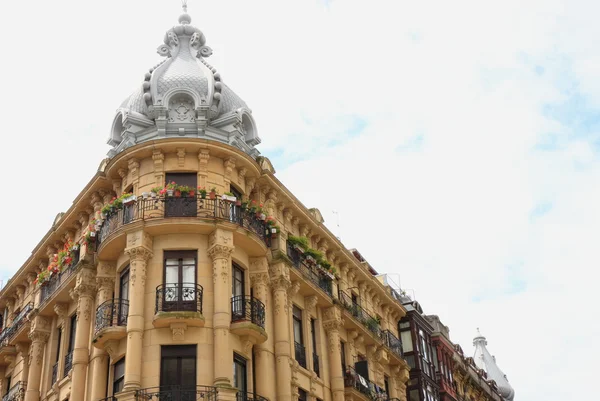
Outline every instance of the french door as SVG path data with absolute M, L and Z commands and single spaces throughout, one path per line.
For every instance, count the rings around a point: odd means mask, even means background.
M 160 379 L 161 395 L 170 401 L 196 401 L 197 397 L 196 388 L 196 369 L 197 349 L 197 345 L 187 345 L 183 346 L 161 346 L 161 362 Z
M 163 311 L 196 311 L 197 307 L 197 298 L 196 273 L 197 251 L 165 251 L 164 256 L 164 278 L 163 305 Z
M 193 217 L 197 216 L 197 196 L 190 197 L 176 196 L 175 195 L 170 197 L 168 195 L 165 199 L 165 217 Z M 197 191 L 197 173 L 167 173 L 165 177 L 166 184 L 174 182 L 178 185 L 183 185 L 191 187 L 195 191 Z

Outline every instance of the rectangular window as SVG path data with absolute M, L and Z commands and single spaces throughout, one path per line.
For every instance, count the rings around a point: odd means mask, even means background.
M 160 382 L 160 386 L 177 386 L 184 391 L 195 391 L 196 387 L 196 365 L 197 345 L 185 345 L 183 346 L 161 346 L 161 359 Z
M 342 372 L 345 372 L 346 370 L 346 357 L 345 346 L 345 342 L 341 341 L 340 342 L 341 354 L 341 358 Z
M 113 395 L 114 395 L 122 391 L 124 383 L 125 363 L 125 359 L 124 357 L 114 364 L 113 377 Z
M 197 215 L 197 197 L 183 196 L 182 195 L 174 192 L 173 196 L 167 196 L 165 199 L 165 217 L 193 217 Z M 188 186 L 197 191 L 197 173 L 167 173 L 165 176 L 165 183 L 168 184 L 174 181 L 177 185 L 184 186 Z
M 71 317 L 70 322 L 70 333 L 68 347 L 68 353 L 71 353 L 74 349 L 74 345 L 76 333 L 77 323 L 77 315 L 75 314 Z
M 387 376 L 384 376 L 384 386 L 385 392 L 387 396 L 387 399 L 390 399 L 389 383 L 388 378 Z
M 299 389 L 299 392 L 298 401 L 307 401 L 307 394 L 305 390 L 301 389 Z
M 294 337 L 294 341 L 299 344 L 304 344 L 303 341 L 302 318 L 302 310 L 297 307 L 298 306 L 293 306 L 293 323 Z
M 123 300 L 129 300 L 129 276 L 130 270 L 128 265 L 121 273 L 119 283 L 119 298 Z
M 197 311 L 196 299 L 198 295 L 196 292 L 197 262 L 197 251 L 164 251 L 164 276 L 163 311 L 185 311 L 189 310 L 193 311 Z
M 247 363 L 246 359 L 240 356 L 241 355 L 234 354 L 233 363 L 234 375 L 233 379 L 234 381 L 234 385 L 238 390 L 238 400 L 242 401 L 247 399 Z
M 311 331 L 311 335 L 313 352 L 313 371 L 318 375 L 316 376 L 320 377 L 320 367 L 318 351 L 316 339 L 316 321 L 313 317 L 310 320 Z
M 238 264 L 232 263 L 232 296 L 245 296 L 245 282 L 244 275 L 245 277 L 244 270 Z

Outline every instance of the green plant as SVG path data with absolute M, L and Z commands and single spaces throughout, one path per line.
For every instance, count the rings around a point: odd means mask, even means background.
M 161 192 L 160 191 L 164 188 L 159 186 L 158 186 L 153 188 L 152 187 L 151 192 L 152 192 L 157 194 Z
M 198 192 L 203 200 L 204 198 L 205 200 L 207 192 L 205 188 L 203 187 L 198 187 Z
M 192 190 L 193 192 L 193 188 L 189 186 L 183 185 L 179 186 L 178 186 L 177 190 L 178 189 L 181 193 L 183 196 L 187 196 Z
M 235 195 L 231 192 L 225 192 L 224 195 L 230 196 L 234 196 Z
M 217 191 L 216 187 L 213 187 L 209 190 L 212 192 L 216 194 L 217 192 Z
M 291 236 L 291 235 L 287 238 L 287 242 L 291 244 L 292 245 L 297 245 L 301 247 L 301 248 L 305 250 L 309 249 L 309 245 L 308 238 L 299 236 Z
M 316 263 L 321 263 L 323 258 L 323 254 L 320 252 L 311 248 L 307 248 L 309 249 L 305 249 L 304 255 L 306 256 L 310 256 L 316 260 L 318 262 Z

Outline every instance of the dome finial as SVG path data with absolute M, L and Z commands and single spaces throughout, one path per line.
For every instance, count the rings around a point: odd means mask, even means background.
M 183 14 L 179 17 L 179 21 L 182 25 L 186 25 L 191 23 L 191 18 L 187 12 L 187 0 L 181 0 L 182 4 Z

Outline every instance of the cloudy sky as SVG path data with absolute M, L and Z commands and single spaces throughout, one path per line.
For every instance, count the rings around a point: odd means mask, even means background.
M 220 71 L 224 81 L 252 107 L 262 141 L 259 150 L 273 161 L 279 178 L 309 207 L 319 207 L 332 231 L 350 247 L 357 247 L 379 272 L 386 272 L 418 298 L 427 313 L 438 314 L 451 329 L 451 338 L 470 354 L 477 326 L 488 339 L 489 347 L 516 390 L 517 400 L 556 401 L 591 398 L 589 390 L 598 368 L 600 324 L 590 306 L 596 303 L 600 229 L 600 76 L 600 31 L 598 2 L 545 0 L 461 1 L 302 0 L 188 1 L 194 25 L 202 29 L 215 53 L 209 61 Z M 4 41 L 2 62 L 3 155 L 0 164 L 6 191 L 0 202 L 4 214 L 0 266 L 0 277 L 6 281 L 23 263 L 60 211 L 65 211 L 96 170 L 109 147 L 105 144 L 116 107 L 142 82 L 145 71 L 162 59 L 155 52 L 166 30 L 175 23 L 180 12 L 178 0 L 107 0 L 94 2 L 30 0 L 3 4 L 0 29 Z

